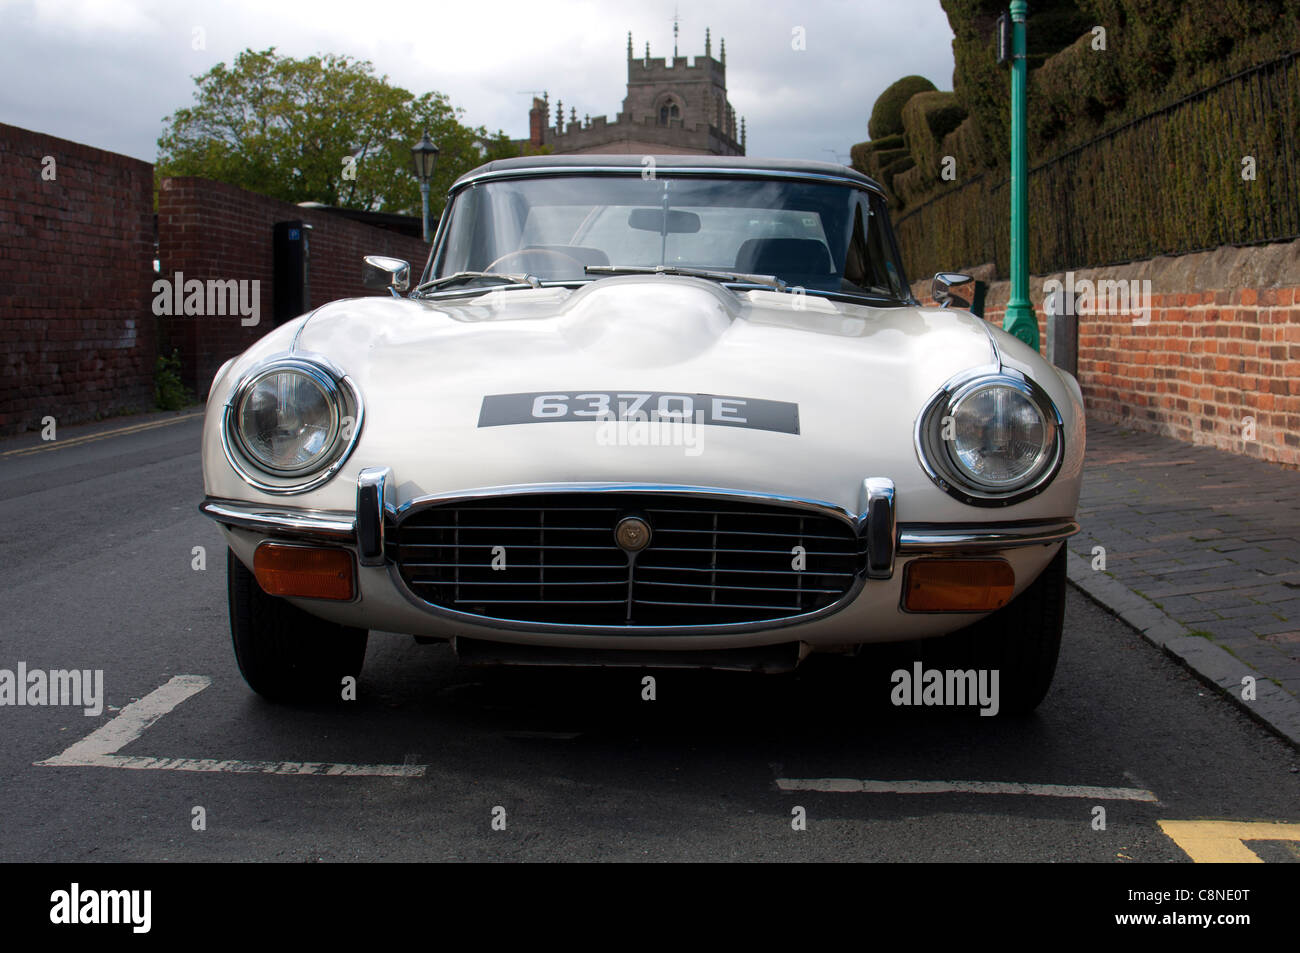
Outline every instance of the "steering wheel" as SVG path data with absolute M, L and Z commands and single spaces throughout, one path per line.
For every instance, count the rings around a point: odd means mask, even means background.
M 552 249 L 540 248 L 522 248 L 505 254 L 493 261 L 482 270 L 486 272 L 490 272 L 503 262 L 516 257 L 541 254 L 553 256 L 576 265 L 580 274 L 585 274 L 585 263 L 573 256 Z

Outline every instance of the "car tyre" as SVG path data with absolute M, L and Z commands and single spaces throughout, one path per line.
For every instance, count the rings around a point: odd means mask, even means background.
M 252 573 L 229 549 L 227 564 L 229 611 L 232 637 L 238 667 L 248 685 L 261 696 L 276 702 L 320 701 L 341 698 L 343 677 L 360 675 L 368 639 L 368 630 L 326 622 L 304 611 L 284 599 L 266 594 Z
M 977 623 L 939 641 L 942 645 L 935 646 L 945 667 L 957 669 L 995 670 L 999 672 L 999 715 L 1025 714 L 1034 710 L 1046 696 L 1054 677 L 1063 630 L 1066 586 L 1066 547 L 1062 543 L 1056 555 L 1030 586 L 1010 603 Z

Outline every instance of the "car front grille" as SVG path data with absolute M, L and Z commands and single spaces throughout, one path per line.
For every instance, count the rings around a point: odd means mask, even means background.
M 849 523 L 823 512 L 785 504 L 659 493 L 630 493 L 605 491 L 498 496 L 435 504 L 407 513 L 387 530 L 387 552 L 412 594 L 432 605 L 488 618 L 518 622 L 611 627 L 705 626 L 784 619 L 825 609 L 847 596 L 864 564 L 862 545 Z M 643 519 L 653 530 L 649 545 L 632 557 L 615 543 L 614 526 L 628 515 Z

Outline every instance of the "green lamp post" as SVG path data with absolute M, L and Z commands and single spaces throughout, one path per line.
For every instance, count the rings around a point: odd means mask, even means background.
M 1037 350 L 1040 345 L 1037 320 L 1028 297 L 1028 236 L 1026 203 L 1027 181 L 1026 96 L 1027 73 L 1026 58 L 1026 32 L 1027 0 L 1011 0 L 1009 7 L 1011 23 L 1011 163 L 1010 186 L 1010 263 L 1011 293 L 1004 317 L 1003 328 Z

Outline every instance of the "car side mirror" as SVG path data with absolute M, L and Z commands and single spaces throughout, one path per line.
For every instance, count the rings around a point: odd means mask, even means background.
M 952 293 L 951 289 L 956 286 L 968 283 L 973 280 L 971 276 L 959 273 L 949 273 L 941 272 L 935 274 L 932 281 L 932 298 L 942 307 L 948 307 L 953 306 L 963 308 L 970 308 L 970 302 Z
M 363 268 L 363 286 L 368 289 L 379 290 L 390 290 L 394 297 L 408 289 L 410 281 L 410 264 L 405 260 L 384 256 L 365 256 Z

